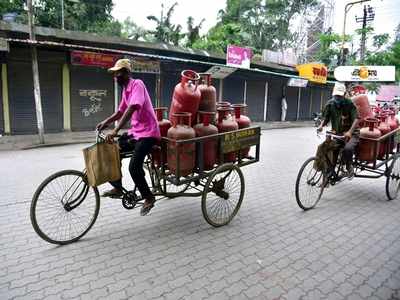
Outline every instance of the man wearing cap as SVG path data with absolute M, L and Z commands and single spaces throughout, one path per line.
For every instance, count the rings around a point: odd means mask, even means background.
M 160 132 L 150 97 L 144 84 L 141 80 L 130 78 L 131 66 L 129 59 L 120 59 L 114 64 L 116 65 L 108 70 L 112 73 L 118 84 L 122 89 L 122 98 L 117 112 L 97 125 L 97 130 L 102 130 L 115 121 L 119 120 L 118 124 L 106 137 L 106 141 L 111 143 L 117 135 L 120 129 L 130 120 L 131 126 L 126 139 L 124 145 L 134 151 L 129 164 L 129 171 L 137 187 L 145 201 L 141 210 L 141 215 L 146 215 L 154 205 L 156 199 L 151 192 L 145 178 L 145 173 L 143 169 L 143 163 L 146 155 L 150 153 L 152 148 L 160 137 Z M 120 180 L 115 182 L 111 182 L 114 188 L 104 193 L 103 196 L 108 197 L 118 197 L 122 196 L 122 181 Z M 122 149 L 125 151 L 129 149 Z
M 320 132 L 324 126 L 326 126 L 330 121 L 332 128 L 336 135 L 344 135 L 345 139 L 345 144 L 342 153 L 342 161 L 346 166 L 349 178 L 355 174 L 352 165 L 354 152 L 359 142 L 359 131 L 358 126 L 359 120 L 357 110 L 351 100 L 345 98 L 346 92 L 345 84 L 336 82 L 332 94 L 333 98 L 328 101 L 325 107 L 322 115 L 323 121 L 317 130 Z

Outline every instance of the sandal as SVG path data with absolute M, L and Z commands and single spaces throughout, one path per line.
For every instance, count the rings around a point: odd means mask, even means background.
M 143 216 L 144 216 L 148 214 L 154 206 L 155 201 L 157 200 L 153 199 L 151 204 L 150 204 L 146 206 L 143 204 L 142 208 L 141 206 L 140 215 Z
M 117 198 L 121 198 L 123 195 L 122 191 L 118 189 L 114 188 L 112 189 L 107 191 L 102 194 L 101 197 Z

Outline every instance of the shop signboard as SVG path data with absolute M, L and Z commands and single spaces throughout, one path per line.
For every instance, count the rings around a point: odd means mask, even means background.
M 327 80 L 328 71 L 326 66 L 324 64 L 314 63 L 311 63 L 307 64 L 297 65 L 296 68 L 299 72 L 299 76 L 304 78 L 312 82 L 320 83 L 321 84 L 325 84 Z
M 93 66 L 105 68 L 109 68 L 113 66 L 118 59 L 122 58 L 122 56 L 120 55 L 112 54 L 108 54 L 95 52 L 81 51 L 74 50 L 72 51 L 71 52 L 71 64 L 73 65 L 86 66 Z
M 354 82 L 389 82 L 395 81 L 395 66 L 340 66 L 334 69 L 334 73 L 335 79 L 339 81 L 345 82 L 349 81 Z
M 252 55 L 252 51 L 250 48 L 240 47 L 233 45 L 228 45 L 227 49 L 226 60 L 226 64 L 229 66 L 240 68 L 244 68 L 249 69 L 250 67 L 251 59 Z

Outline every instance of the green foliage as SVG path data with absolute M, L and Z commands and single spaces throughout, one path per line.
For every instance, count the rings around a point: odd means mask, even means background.
M 400 42 L 400 22 L 396 28 L 395 33 L 395 40 L 396 42 Z
M 225 53 L 228 45 L 233 44 L 238 45 L 245 44 L 247 40 L 246 32 L 242 30 L 241 26 L 235 23 L 229 23 L 214 27 L 209 31 L 207 35 L 193 44 L 193 48 L 202 49 L 213 51 L 219 53 Z
M 121 36 L 124 38 L 138 40 L 148 41 L 152 41 L 147 30 L 142 27 L 139 26 L 129 17 L 125 19 L 121 25 L 122 27 L 121 32 Z
M 368 26 L 364 28 L 360 28 L 355 30 L 356 34 L 361 35 L 364 33 L 367 35 L 371 35 L 374 31 L 374 28 L 370 26 Z
M 121 36 L 121 24 L 112 18 L 111 13 L 113 6 L 112 0 L 64 0 L 64 15 L 65 29 L 99 33 L 100 34 Z M 61 0 L 37 0 L 33 1 L 34 5 L 35 24 L 40 26 L 57 28 L 61 28 L 62 18 Z M 7 12 L 17 12 L 19 15 L 18 21 L 25 23 L 27 22 L 26 12 L 24 10 L 24 0 L 4 0 L 0 2 L 0 13 L 1 15 Z
M 202 48 L 223 53 L 226 52 L 226 46 L 229 44 L 241 45 L 251 47 L 255 53 L 260 53 L 264 49 L 283 50 L 291 46 L 295 43 L 297 36 L 290 30 L 291 22 L 296 16 L 306 11 L 317 7 L 318 0 L 227 0 L 225 9 L 219 12 L 219 22 L 210 30 L 206 36 L 196 43 L 194 43 L 194 47 Z
M 181 33 L 182 29 L 181 25 L 175 25 L 171 23 L 171 18 L 175 8 L 178 4 L 176 1 L 167 11 L 166 16 L 164 16 L 164 6 L 165 5 L 161 4 L 161 14 L 159 18 L 153 15 L 148 16 L 147 19 L 156 22 L 156 30 L 148 32 L 153 35 L 156 42 L 171 43 L 175 45 L 179 45 L 180 40 L 185 36 Z
M 2 15 L 5 13 L 10 13 L 14 12 L 15 13 L 21 13 L 23 12 L 24 4 L 24 0 L 4 0 L 0 1 L 0 15 Z
M 189 48 L 193 47 L 194 43 L 198 40 L 200 39 L 200 30 L 205 19 L 203 18 L 197 26 L 194 25 L 194 18 L 190 16 L 189 16 L 187 20 L 187 30 L 188 30 L 187 34 L 187 38 L 186 47 L 190 47 Z
M 17 14 L 16 21 L 22 23 L 27 23 L 27 15 L 25 11 L 24 10 L 24 0 L 3 0 L 1 1 L 0 2 L 0 16 L 1 18 L 3 14 L 8 13 L 15 13 Z
M 367 65 L 394 65 L 396 68 L 396 80 L 400 80 L 400 41 L 396 41 L 393 45 L 389 45 L 389 34 L 382 34 L 374 35 L 374 30 L 372 27 L 368 27 L 363 30 L 358 30 L 356 36 L 347 36 L 345 40 L 348 41 L 360 37 L 357 36 L 364 33 L 372 39 L 372 45 L 366 50 L 364 63 Z M 317 55 L 318 60 L 324 63 L 332 69 L 335 65 L 335 58 L 340 55 L 341 43 L 341 38 L 338 34 L 322 34 L 319 38 L 321 46 Z M 353 53 L 348 53 L 346 64 L 349 65 L 359 65 L 361 63 L 357 56 L 357 50 Z M 370 87 L 372 90 L 378 88 L 378 87 L 371 85 Z
M 342 43 L 342 38 L 340 35 L 333 33 L 328 33 L 319 35 L 320 47 L 316 55 L 316 60 L 317 60 L 325 64 L 329 69 L 333 69 L 340 55 L 341 51 L 340 51 Z M 345 36 L 345 42 L 350 40 L 350 36 Z
M 379 50 L 381 47 L 388 43 L 390 35 L 386 33 L 385 34 L 381 34 L 373 36 L 373 46 Z

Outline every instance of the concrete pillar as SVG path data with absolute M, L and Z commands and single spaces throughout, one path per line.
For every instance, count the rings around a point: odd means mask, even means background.
M 63 68 L 62 76 L 63 96 L 63 127 L 65 131 L 70 131 L 71 129 L 71 110 L 70 89 L 70 74 L 69 65 L 64 63 Z
M 219 84 L 220 82 L 219 86 L 219 90 L 218 101 L 220 102 L 222 101 L 223 89 L 223 79 L 219 79 Z
M 265 122 L 267 121 L 268 109 L 268 93 L 269 91 L 268 86 L 268 82 L 266 82 L 265 85 L 265 90 L 264 103 L 263 120 Z
M 10 117 L 9 104 L 8 85 L 7 66 L 6 64 L 2 64 L 1 77 L 2 75 L 2 85 L 3 105 L 3 112 L 4 128 L 5 134 L 10 134 L 11 132 L 11 126 Z

